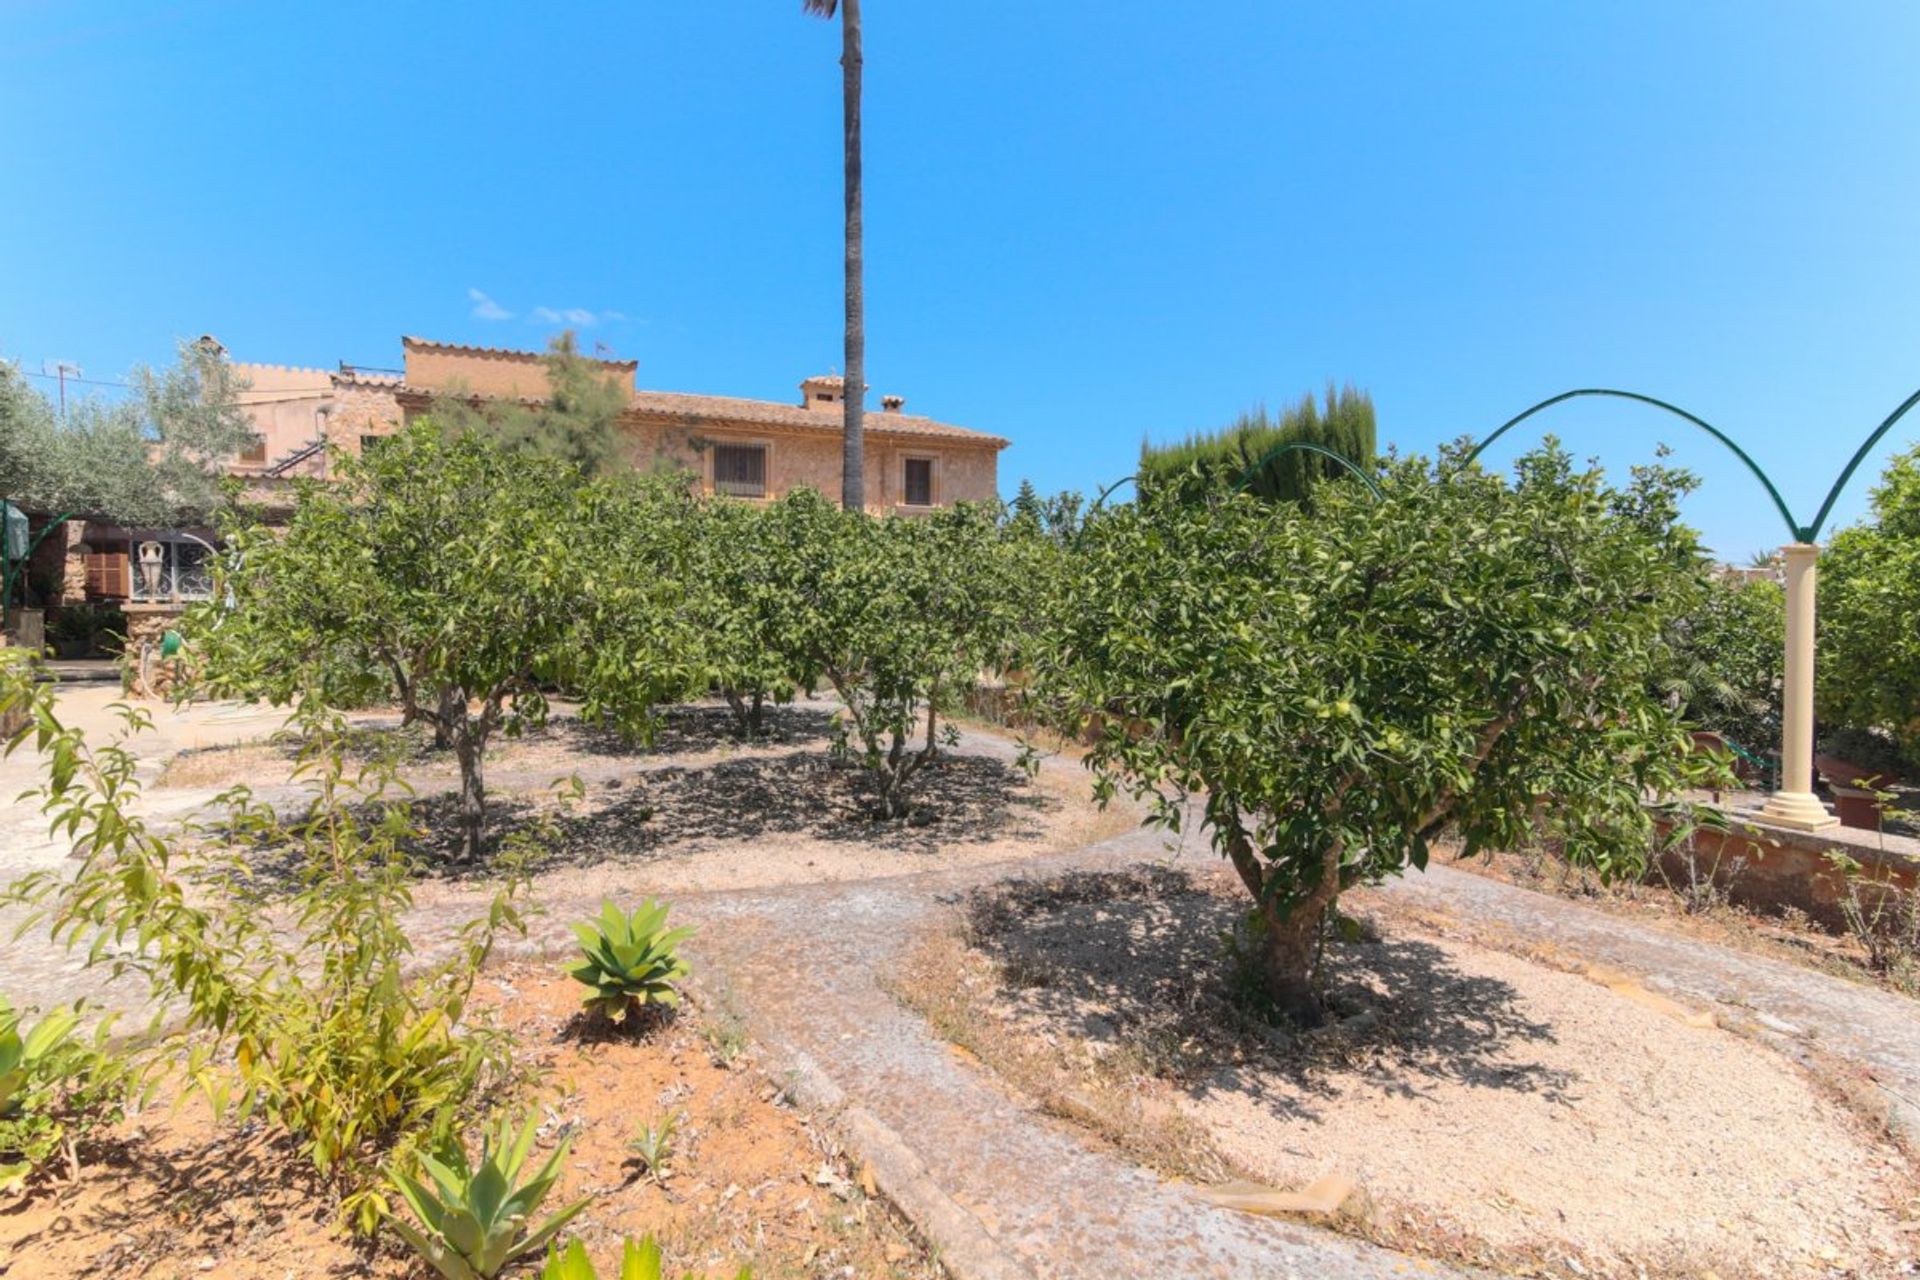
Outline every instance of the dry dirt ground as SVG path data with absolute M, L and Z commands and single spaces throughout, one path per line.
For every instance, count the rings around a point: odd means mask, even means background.
M 1343 1224 L 1360 1235 L 1416 1252 L 1528 1274 L 1636 1276 L 1895 1276 L 1920 1252 L 1920 1201 L 1909 1160 L 1817 1081 L 1765 1046 L 1707 1023 L 1658 998 L 1443 933 L 1375 895 L 1353 894 L 1354 939 L 1329 950 L 1330 995 L 1340 1019 L 1304 1035 L 1262 1021 L 1222 955 L 1242 908 L 1237 887 L 1212 871 L 1193 875 L 1161 870 L 1009 883 L 974 897 L 959 928 L 930 936 L 899 982 L 899 994 L 966 1052 L 981 1057 L 1042 1108 L 1085 1125 L 1161 1171 L 1206 1182 L 1236 1177 L 1288 1189 L 1341 1173 L 1365 1189 Z
M 846 1161 L 831 1138 L 786 1104 L 776 1085 L 752 1067 L 752 1050 L 722 1014 L 694 1009 L 640 1034 L 616 1032 L 577 1017 L 580 988 L 552 965 L 492 972 L 481 982 L 481 1002 L 495 1004 L 544 1074 L 531 1102 L 544 1112 L 540 1153 L 571 1132 L 576 1136 L 563 1180 L 546 1201 L 549 1210 L 591 1193 L 596 1203 L 572 1225 L 607 1276 L 614 1274 L 621 1236 L 658 1235 L 671 1271 L 730 1276 L 747 1262 L 760 1279 L 864 1276 L 927 1280 L 944 1274 L 892 1210 L 869 1193 L 870 1177 Z M 87 1276 L 296 1280 L 337 1276 L 426 1277 L 430 1271 L 393 1241 L 377 1249 L 352 1242 L 333 1225 L 328 1192 L 314 1185 L 296 1156 L 267 1142 L 257 1129 L 215 1127 L 196 1100 L 176 1109 L 160 1106 L 130 1120 L 90 1157 L 81 1181 L 0 1206 L 0 1276 L 20 1280 Z M 682 1117 L 662 1179 L 649 1178 L 625 1149 L 637 1127 L 671 1114 Z

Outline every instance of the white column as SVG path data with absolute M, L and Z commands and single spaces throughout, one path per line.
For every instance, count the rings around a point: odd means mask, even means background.
M 1782 548 L 1785 560 L 1785 652 L 1781 757 L 1781 789 L 1770 796 L 1758 815 L 1763 822 L 1803 830 L 1816 830 L 1839 825 L 1813 793 L 1812 765 L 1814 710 L 1813 688 L 1815 653 L 1817 544 L 1795 543 Z

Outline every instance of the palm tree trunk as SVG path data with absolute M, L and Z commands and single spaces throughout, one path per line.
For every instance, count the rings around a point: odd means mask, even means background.
M 862 62 L 859 0 L 841 0 L 845 145 L 845 353 L 843 469 L 842 503 L 845 510 L 864 510 L 864 303 L 861 126 Z

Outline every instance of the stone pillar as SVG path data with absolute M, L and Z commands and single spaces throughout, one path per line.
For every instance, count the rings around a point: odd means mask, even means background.
M 1781 747 L 1781 789 L 1771 796 L 1758 814 L 1762 821 L 1799 830 L 1817 830 L 1839 825 L 1813 793 L 1812 762 L 1814 714 L 1813 688 L 1815 655 L 1817 544 L 1797 543 L 1783 547 L 1785 563 L 1785 644 L 1783 728 Z

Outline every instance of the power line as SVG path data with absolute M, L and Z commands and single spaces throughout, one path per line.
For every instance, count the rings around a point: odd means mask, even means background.
M 90 379 L 68 375 L 63 381 L 87 385 L 129 387 L 133 385 L 127 381 Z M 60 375 L 37 372 L 23 369 L 17 371 L 27 376 L 52 381 L 61 381 Z

